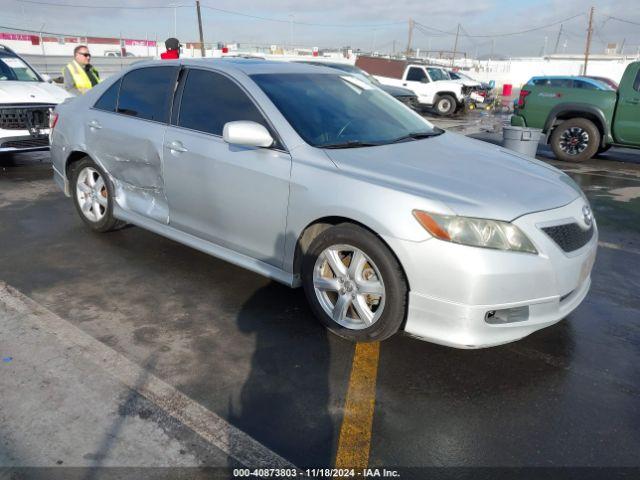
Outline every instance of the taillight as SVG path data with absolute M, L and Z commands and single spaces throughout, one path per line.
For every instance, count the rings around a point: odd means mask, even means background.
M 518 102 L 517 105 L 519 108 L 523 108 L 525 105 L 525 98 L 532 92 L 525 90 L 521 90 L 519 96 Z
M 49 126 L 50 130 L 53 130 L 57 123 L 59 115 L 57 113 L 53 112 L 50 114 L 49 121 Z

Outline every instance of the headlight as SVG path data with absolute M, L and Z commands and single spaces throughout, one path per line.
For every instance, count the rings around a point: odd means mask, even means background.
M 516 251 L 537 254 L 537 250 L 523 232 L 516 226 L 508 222 L 457 216 L 439 215 L 414 209 L 413 214 L 417 220 L 430 234 L 439 239 L 465 245 L 503 250 Z

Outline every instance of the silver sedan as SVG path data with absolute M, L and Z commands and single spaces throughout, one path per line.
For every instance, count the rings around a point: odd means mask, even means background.
M 374 86 L 344 72 L 317 66 L 252 60 L 183 60 L 142 63 L 100 84 L 86 94 L 57 106 L 53 119 L 51 148 L 56 182 L 73 201 L 82 220 L 94 231 L 105 232 L 131 223 L 294 287 L 303 286 L 314 313 L 331 331 L 355 341 L 382 340 L 401 330 L 430 341 L 460 348 L 480 348 L 513 341 L 560 320 L 577 307 L 587 294 L 597 243 L 597 227 L 584 194 L 567 175 L 539 161 L 439 129 Z

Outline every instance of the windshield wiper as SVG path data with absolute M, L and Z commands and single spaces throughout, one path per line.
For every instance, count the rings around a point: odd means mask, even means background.
M 415 140 L 433 137 L 443 134 L 444 130 L 437 128 L 432 131 L 428 132 L 413 132 L 390 141 L 389 143 L 396 143 L 411 139 Z
M 334 149 L 359 148 L 362 147 L 377 146 L 381 143 L 364 142 L 356 140 L 351 140 L 351 141 L 336 143 L 319 145 L 319 148 Z

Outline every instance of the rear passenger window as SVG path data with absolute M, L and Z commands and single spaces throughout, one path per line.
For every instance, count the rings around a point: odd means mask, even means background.
M 118 98 L 118 94 L 121 82 L 121 80 L 116 82 L 106 90 L 94 105 L 94 108 L 110 112 L 115 112 Z
M 596 86 L 590 83 L 580 80 L 574 80 L 574 87 L 583 89 L 596 90 L 598 90 Z
M 123 77 L 119 95 L 118 107 L 117 112 L 139 118 L 167 123 L 178 69 L 177 67 L 150 67 L 134 70 Z
M 636 91 L 640 91 L 640 71 L 639 71 L 636 76 L 633 87 Z
M 425 73 L 423 69 L 422 68 L 414 67 L 410 67 L 407 76 L 407 81 L 422 81 L 422 80 L 427 78 Z
M 178 121 L 178 126 L 221 136 L 226 122 L 243 120 L 257 122 L 269 129 L 268 125 L 252 101 L 239 86 L 225 76 L 212 72 L 194 69 L 188 72 L 182 96 Z

